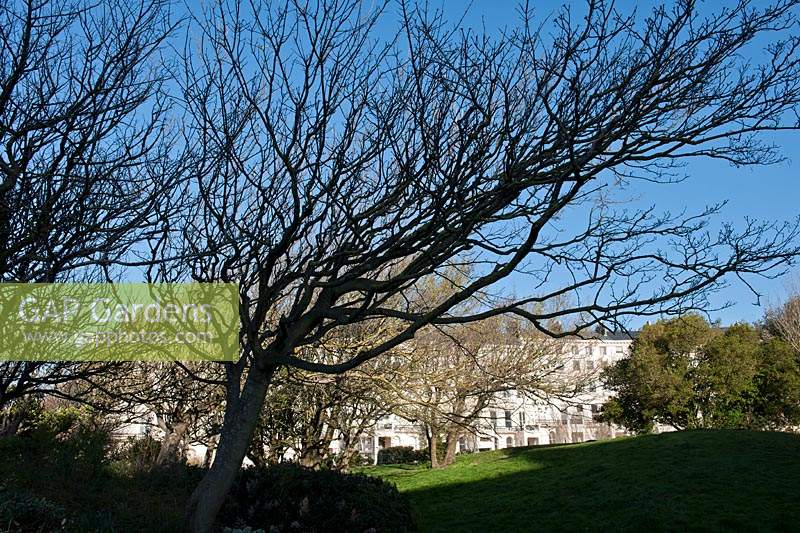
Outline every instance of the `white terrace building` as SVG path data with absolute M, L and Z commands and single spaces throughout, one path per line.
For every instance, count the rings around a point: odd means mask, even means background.
M 491 407 L 485 410 L 470 432 L 459 440 L 459 451 L 491 450 L 519 446 L 570 443 L 607 439 L 626 434 L 623 429 L 597 422 L 594 417 L 611 394 L 596 380 L 586 393 L 566 401 L 554 400 L 550 401 L 536 400 L 513 391 L 500 394 Z M 601 369 L 628 355 L 632 342 L 628 334 L 611 333 L 584 339 L 569 340 L 567 350 L 569 358 L 567 371 L 597 375 Z M 389 415 L 378 421 L 372 434 L 361 439 L 360 448 L 362 453 L 376 460 L 378 450 L 392 446 L 409 446 L 419 450 L 428 446 L 423 428 L 395 415 Z

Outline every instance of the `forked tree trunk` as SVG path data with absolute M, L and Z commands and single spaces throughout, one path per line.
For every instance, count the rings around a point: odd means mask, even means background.
M 298 461 L 300 465 L 305 467 L 315 469 L 319 468 L 322 464 L 324 457 L 318 448 L 312 447 L 302 451 Z
M 337 458 L 335 463 L 335 467 L 338 471 L 346 473 L 350 471 L 350 466 L 354 458 L 358 452 L 354 446 L 348 444 L 341 452 Z
M 183 421 L 176 424 L 171 428 L 165 430 L 165 434 L 160 447 L 159 453 L 155 461 L 155 466 L 161 466 L 170 463 L 176 463 L 182 457 L 182 451 L 180 447 L 184 437 L 188 431 L 189 425 L 189 421 Z
M 232 398 L 230 393 L 226 406 L 223 424 L 216 453 L 211 467 L 193 493 L 187 505 L 186 514 L 187 529 L 195 533 L 210 533 L 213 529 L 216 517 L 231 487 L 247 453 L 249 443 L 261 412 L 267 390 L 274 370 L 260 370 L 252 366 L 238 399 Z
M 328 425 L 323 431 L 322 424 L 327 423 L 318 419 L 318 426 L 313 428 L 305 440 L 305 442 L 299 458 L 299 463 L 303 466 L 316 469 L 320 468 L 329 455 L 329 448 L 335 434 L 333 427 Z
M 335 468 L 342 472 L 348 472 L 350 469 L 351 463 L 358 453 L 357 445 L 365 428 L 362 427 L 352 433 L 339 435 L 342 443 L 342 448 L 335 462 Z

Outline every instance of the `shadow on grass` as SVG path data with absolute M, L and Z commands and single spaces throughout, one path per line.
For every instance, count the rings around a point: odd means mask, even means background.
M 691 431 L 586 444 L 514 449 L 463 457 L 449 471 L 407 470 L 391 476 L 410 497 L 422 531 L 672 530 L 751 530 L 796 531 L 800 522 L 800 436 L 787 434 L 737 431 Z

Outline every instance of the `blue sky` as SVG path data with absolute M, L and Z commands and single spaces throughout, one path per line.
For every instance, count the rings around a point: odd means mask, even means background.
M 746 217 L 776 221 L 793 221 L 800 213 L 800 132 L 780 132 L 762 138 L 779 146 L 786 161 L 772 166 L 737 168 L 723 162 L 708 160 L 693 160 L 684 169 L 689 179 L 679 184 L 641 187 L 643 203 L 656 205 L 660 209 L 675 212 L 685 207 L 692 211 L 723 200 L 729 201 L 718 220 L 741 226 Z M 715 296 L 712 301 L 717 306 L 730 301 L 732 306 L 711 315 L 726 324 L 742 320 L 755 321 L 763 316 L 765 305 L 781 301 L 785 296 L 788 282 L 800 279 L 800 268 L 794 267 L 787 276 L 774 280 L 755 278 L 750 279 L 755 289 L 762 293 L 761 305 L 756 305 L 756 299 L 750 290 L 737 280 L 730 280 L 730 285 Z M 463 2 L 448 0 L 428 3 L 432 7 L 439 7 L 455 21 L 460 14 L 465 13 L 464 23 L 477 29 L 485 25 L 488 32 L 496 31 L 503 27 L 516 25 L 518 18 L 515 2 L 483 1 Z M 545 17 L 561 6 L 563 1 L 530 1 L 538 17 Z M 633 2 L 624 0 L 616 2 L 618 9 L 625 12 L 638 5 L 638 13 L 646 13 L 655 2 Z M 721 10 L 727 2 L 715 0 L 698 3 L 698 10 L 711 12 Z M 582 11 L 584 2 L 573 2 L 574 14 Z M 630 326 L 638 326 L 635 320 Z

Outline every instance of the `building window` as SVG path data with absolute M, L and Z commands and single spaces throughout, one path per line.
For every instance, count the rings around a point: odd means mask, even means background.
M 587 363 L 587 369 L 590 370 L 594 370 L 595 366 L 595 364 L 593 360 L 588 360 Z
M 578 371 L 580 370 L 580 361 L 576 360 L 574 360 L 573 363 L 573 370 Z
M 506 447 L 509 448 L 514 446 L 514 442 L 512 436 L 511 438 L 510 436 L 506 438 Z
M 526 419 L 525 412 L 522 412 L 522 410 L 519 414 L 519 423 L 521 427 L 524 427 L 526 423 Z
M 492 427 L 497 428 L 497 412 L 493 410 L 491 412 L 490 410 L 490 415 L 491 423 Z
M 508 428 L 512 428 L 512 412 L 509 410 L 505 410 L 504 414 L 505 416 L 505 427 Z
M 586 346 L 584 351 L 585 355 L 590 356 L 592 355 L 592 350 L 591 346 Z
M 602 356 L 606 356 L 607 354 L 607 347 L 603 346 L 601 346 L 600 349 L 600 355 Z
M 539 439 L 536 437 L 527 437 L 527 445 L 530 446 L 534 446 L 539 444 Z
M 380 449 L 391 447 L 391 437 L 379 437 L 378 440 L 378 445 Z
M 572 346 L 571 350 L 572 354 L 576 355 L 579 353 L 579 349 L 578 346 Z

